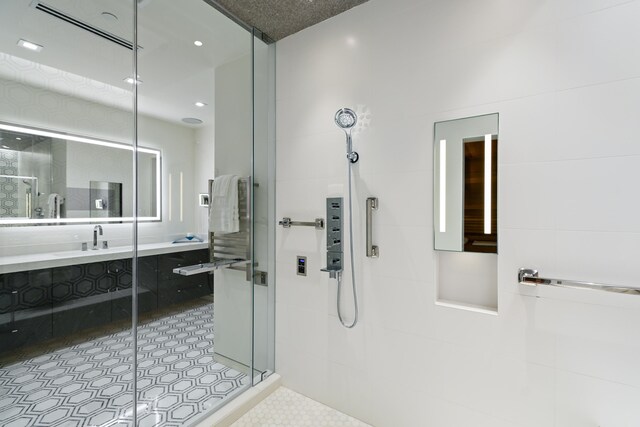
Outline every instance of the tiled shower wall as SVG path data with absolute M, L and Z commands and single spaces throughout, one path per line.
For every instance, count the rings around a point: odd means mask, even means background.
M 602 0 L 407 0 L 393 1 L 374 0 L 277 43 L 277 216 L 307 221 L 324 214 L 324 199 L 329 195 L 346 194 L 344 135 L 333 123 L 333 113 L 342 106 L 356 107 L 362 124 L 353 141 L 361 159 L 356 168 L 356 244 L 361 323 L 351 331 L 339 326 L 335 306 L 336 286 L 324 273 L 324 232 L 302 227 L 277 230 L 277 367 L 286 386 L 372 424 L 379 426 L 583 427 L 587 426 L 639 426 L 640 374 L 636 356 L 640 353 L 640 297 L 565 289 L 527 289 L 515 283 L 518 267 L 538 268 L 544 276 L 638 286 L 637 263 L 640 236 L 638 184 L 640 180 L 640 120 L 640 31 L 640 1 Z M 435 305 L 437 255 L 432 249 L 432 138 L 434 121 L 500 112 L 498 316 Z M 379 260 L 364 257 L 364 199 L 372 194 L 380 198 L 380 209 L 374 214 L 374 241 L 380 248 Z M 295 255 L 308 256 L 309 276 L 295 275 Z M 349 298 L 345 298 L 345 312 L 351 313 Z

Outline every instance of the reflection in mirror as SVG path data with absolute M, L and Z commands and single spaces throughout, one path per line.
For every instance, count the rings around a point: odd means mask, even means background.
M 447 251 L 497 253 L 497 161 L 498 139 L 498 113 L 436 123 L 434 131 L 434 249 Z
M 118 183 L 102 181 L 90 181 L 90 185 L 89 194 L 90 192 L 89 202 L 90 218 L 118 217 L 122 217 L 122 183 Z
M 51 224 L 90 222 L 99 217 L 101 221 L 118 222 L 131 220 L 133 216 L 132 191 L 133 185 L 132 146 L 124 144 L 52 131 L 0 123 L 0 225 Z M 159 150 L 138 147 L 139 176 L 138 183 L 140 192 L 139 211 L 141 221 L 160 220 L 160 166 L 161 158 Z

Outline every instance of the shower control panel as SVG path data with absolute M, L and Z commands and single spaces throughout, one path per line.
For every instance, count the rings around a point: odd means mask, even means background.
M 326 231 L 327 243 L 326 241 L 327 255 L 327 270 L 340 271 L 343 269 L 343 197 L 334 197 L 332 198 L 327 198 L 326 212 L 327 216 Z
M 303 276 L 307 276 L 307 257 L 303 256 L 297 256 L 297 275 Z

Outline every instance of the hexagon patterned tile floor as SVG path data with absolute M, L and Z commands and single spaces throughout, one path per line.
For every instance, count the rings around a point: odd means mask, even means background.
M 230 427 L 269 427 L 273 426 L 282 427 L 371 427 L 371 426 L 329 407 L 284 387 L 279 387 L 276 391 L 250 410 Z
M 123 331 L 0 368 L 0 423 L 7 427 L 30 426 L 72 427 L 83 426 L 130 426 L 132 419 L 131 333 Z M 184 426 L 220 404 L 222 400 L 240 392 L 248 382 L 248 376 L 213 361 L 213 304 L 208 304 L 141 325 L 138 330 L 138 394 L 139 427 L 156 426 L 171 427 Z

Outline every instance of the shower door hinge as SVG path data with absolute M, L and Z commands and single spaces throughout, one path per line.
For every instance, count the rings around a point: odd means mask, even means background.
M 262 271 L 258 271 L 256 270 L 254 274 L 254 284 L 256 285 L 267 286 L 268 274 L 267 272 Z
M 267 272 L 256 270 L 255 269 L 253 274 L 254 276 L 253 284 L 256 285 L 267 286 L 268 274 Z M 248 265 L 246 268 L 246 281 L 251 282 L 251 269 Z

